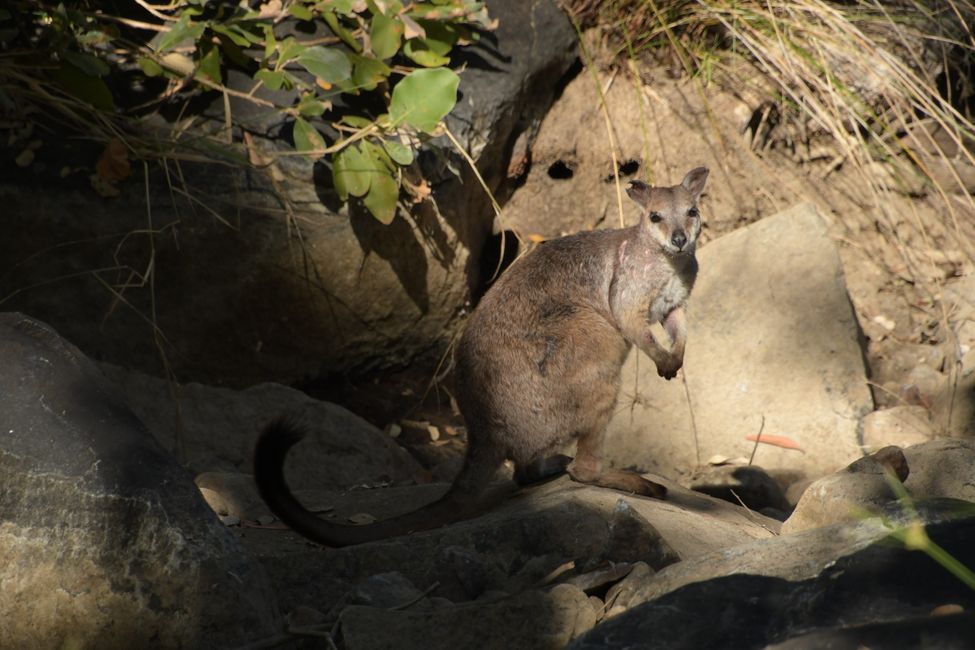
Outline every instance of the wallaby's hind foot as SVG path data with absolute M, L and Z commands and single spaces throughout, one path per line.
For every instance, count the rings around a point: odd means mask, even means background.
M 667 491 L 664 486 L 644 478 L 635 472 L 620 470 L 595 470 L 574 464 L 568 467 L 569 476 L 577 482 L 615 489 L 657 499 L 662 499 L 666 497 Z
M 518 485 L 523 486 L 541 482 L 565 473 L 573 459 L 563 454 L 557 454 L 552 456 L 544 457 L 528 463 L 520 463 L 516 465 L 514 477 Z

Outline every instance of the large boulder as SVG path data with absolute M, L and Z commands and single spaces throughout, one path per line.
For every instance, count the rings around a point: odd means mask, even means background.
M 861 417 L 874 406 L 866 379 L 860 332 L 847 292 L 837 251 L 814 205 L 803 204 L 712 241 L 699 252 L 700 274 L 689 302 L 687 347 L 682 376 L 667 383 L 659 378 L 651 361 L 634 349 L 622 371 L 623 389 L 617 415 L 610 423 L 607 439 L 608 457 L 618 465 L 635 465 L 665 473 L 693 466 L 714 455 L 750 458 L 755 444 L 747 435 L 775 436 L 795 442 L 802 450 L 759 444 L 753 461 L 768 470 L 798 470 L 817 476 L 837 470 L 861 455 L 857 428 Z
M 972 506 L 956 503 L 933 503 L 906 517 L 898 506 L 887 512 L 887 525 L 874 518 L 756 542 L 672 565 L 644 582 L 643 589 L 631 597 L 629 610 L 602 623 L 571 645 L 572 650 L 623 648 L 695 649 L 709 647 L 763 648 L 792 639 L 791 648 L 873 648 L 934 647 L 958 650 L 970 647 L 975 622 L 969 612 L 961 622 L 947 617 L 938 623 L 927 617 L 950 605 L 949 611 L 970 611 L 975 605 L 975 596 L 957 571 L 948 570 L 929 555 L 905 546 L 894 533 L 915 522 L 924 524 L 930 539 L 958 561 L 970 567 L 975 561 L 975 511 Z M 830 645 L 828 638 L 846 639 L 844 644 Z M 700 625 L 702 616 L 708 618 L 709 625 Z M 812 631 L 818 642 L 804 636 Z M 891 626 L 886 632 L 878 627 Z
M 258 433 L 273 418 L 286 417 L 300 424 L 309 433 L 288 457 L 287 466 L 294 488 L 344 488 L 365 484 L 410 482 L 421 468 L 407 451 L 390 437 L 360 417 L 335 404 L 316 400 L 297 390 L 279 384 L 263 383 L 240 391 L 194 383 L 181 385 L 103 363 L 105 374 L 120 387 L 128 406 L 164 447 L 195 474 L 207 472 L 251 472 L 253 450 Z
M 5 236 L 0 239 L 0 291 L 6 306 L 47 321 L 91 356 L 160 376 L 173 372 L 179 380 L 244 386 L 266 380 L 289 381 L 327 373 L 403 362 L 446 342 L 478 277 L 478 261 L 484 241 L 491 236 L 494 216 L 488 198 L 461 157 L 453 153 L 451 175 L 440 157 L 428 152 L 420 161 L 434 195 L 384 227 L 360 205 L 338 207 L 325 163 L 314 164 L 299 156 L 279 156 L 270 170 L 184 161 L 134 174 L 115 199 L 101 199 L 88 185 L 87 175 L 71 171 L 90 168 L 100 152 L 76 140 L 35 130 L 34 163 L 25 169 L 15 165 L 16 150 L 4 152 L 0 198 L 5 206 Z M 514 150 L 525 152 L 565 73 L 576 60 L 574 30 L 553 1 L 495 0 L 488 9 L 500 26 L 467 52 L 457 108 L 447 123 L 476 160 L 491 190 L 503 196 L 509 183 L 507 163 Z M 278 111 L 268 132 L 253 132 L 259 148 L 277 149 L 288 128 Z M 237 102 L 233 105 L 254 129 L 263 124 L 261 115 L 245 115 Z M 223 124 L 223 97 L 218 115 L 211 115 L 211 125 Z
M 249 562 L 240 545 L 208 509 L 188 474 L 166 454 L 129 410 L 96 365 L 43 324 L 18 314 L 0 314 L 0 485 L 0 582 L 3 586 L 0 601 L 0 648 L 180 648 L 237 646 L 269 634 L 275 627 L 273 603 L 263 571 Z
M 546 583 L 547 574 L 563 578 L 595 569 L 607 563 L 646 563 L 655 569 L 729 547 L 771 537 L 780 528 L 778 522 L 717 499 L 685 490 L 668 482 L 668 501 L 622 495 L 617 491 L 575 483 L 564 477 L 544 485 L 524 489 L 499 507 L 476 518 L 437 529 L 340 549 L 311 548 L 293 533 L 277 530 L 250 531 L 244 541 L 261 558 L 281 596 L 280 605 L 286 610 L 305 603 L 331 609 L 358 580 L 395 570 L 423 591 L 435 584 L 434 595 L 456 602 L 467 601 L 494 594 L 516 594 Z M 345 494 L 331 492 L 307 493 L 306 502 L 327 505 L 325 516 L 339 522 L 381 519 L 416 508 L 442 495 L 444 484 L 358 490 Z M 306 579 L 310 572 L 317 577 L 313 582 Z

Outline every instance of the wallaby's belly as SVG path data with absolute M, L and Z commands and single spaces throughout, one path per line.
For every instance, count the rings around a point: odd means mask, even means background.
M 494 443 L 503 445 L 509 458 L 521 463 L 556 451 L 573 440 L 578 434 L 600 426 L 614 407 L 619 385 L 619 374 L 629 346 L 615 327 L 594 311 L 583 309 L 574 311 L 572 317 L 546 327 L 533 319 L 525 323 L 508 323 L 506 327 L 478 330 L 473 337 L 466 337 L 458 361 L 462 385 L 458 386 L 459 398 L 466 417 L 480 417 L 485 419 Z

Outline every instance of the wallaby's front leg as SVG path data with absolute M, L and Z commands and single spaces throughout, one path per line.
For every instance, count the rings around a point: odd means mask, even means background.
M 656 365 L 658 374 L 668 380 L 676 376 L 678 370 L 682 367 L 686 338 L 686 321 L 683 307 L 677 307 L 664 318 L 662 324 L 670 339 L 670 347 L 666 346 L 660 343 L 651 331 L 650 326 L 643 318 L 628 318 L 629 326 L 624 333 L 627 339 L 651 358 Z
M 673 378 L 682 366 L 686 340 L 686 318 L 683 306 L 678 306 L 665 317 L 662 324 L 670 339 L 671 343 L 670 349 L 667 353 L 667 358 L 662 367 L 661 362 L 656 362 L 659 374 L 668 379 Z

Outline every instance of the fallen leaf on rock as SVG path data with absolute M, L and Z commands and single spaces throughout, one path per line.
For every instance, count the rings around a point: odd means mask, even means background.
M 15 159 L 15 164 L 20 167 L 24 168 L 31 165 L 35 157 L 34 151 L 28 148 L 23 150 Z
M 889 318 L 883 315 L 879 315 L 872 318 L 873 322 L 879 325 L 883 328 L 889 332 L 894 330 L 896 326 L 895 322 Z
M 376 521 L 375 517 L 367 513 L 358 513 L 348 517 L 348 521 L 355 524 L 359 525 L 363 525 L 372 523 Z
M 799 443 L 790 438 L 784 436 L 763 434 L 759 435 L 753 434 L 749 434 L 744 437 L 747 441 L 763 443 L 787 449 L 791 449 L 803 451 Z

